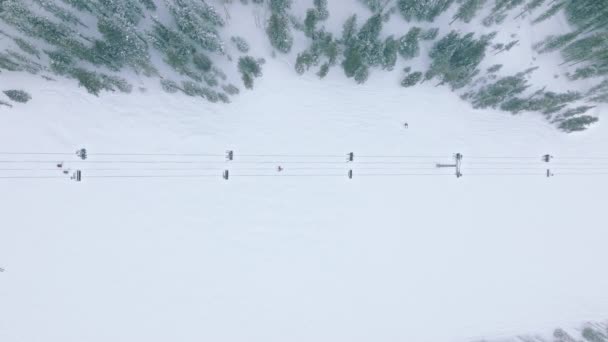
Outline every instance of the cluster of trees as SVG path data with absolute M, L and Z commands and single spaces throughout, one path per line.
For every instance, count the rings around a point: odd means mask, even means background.
M 456 13 L 453 17 L 451 24 L 458 20 L 468 23 L 475 17 L 477 13 L 485 4 L 487 0 L 459 0 L 460 5 Z
M 608 2 L 591 0 L 559 0 L 554 2 L 542 15 L 535 19 L 536 23 L 543 21 L 562 11 L 575 30 L 562 35 L 550 36 L 545 40 L 534 47 L 541 53 L 546 53 L 556 51 L 560 52 L 564 60 L 563 65 L 575 69 L 567 73 L 567 77 L 574 81 L 582 79 L 604 79 L 599 84 L 588 91 L 584 96 L 590 103 L 608 103 L 608 89 L 605 85 L 608 80 Z M 569 131 L 578 130 L 596 121 L 597 118 L 582 114 L 594 107 L 590 106 L 582 106 L 566 111 L 560 115 L 563 120 L 560 124 L 560 128 Z M 530 5 L 535 4 L 543 1 L 532 1 Z
M 368 79 L 370 66 L 375 66 L 380 64 L 383 60 L 383 45 L 380 39 L 380 35 L 382 28 L 382 16 L 379 14 L 375 14 L 367 20 L 367 21 L 359 30 L 357 26 L 357 17 L 354 15 L 349 18 L 344 26 L 342 40 L 344 47 L 342 66 L 347 77 L 354 78 L 356 82 L 363 83 Z
M 11 100 L 15 102 L 23 103 L 27 103 L 32 98 L 30 94 L 22 90 L 6 90 L 2 92 Z M 3 104 L 7 105 L 6 103 Z
M 473 33 L 462 35 L 456 31 L 452 31 L 435 44 L 429 54 L 431 61 L 431 65 L 425 74 L 425 80 L 436 78 L 440 79 L 440 84 L 448 84 L 453 89 L 459 89 L 470 83 L 473 78 L 480 72 L 478 67 L 485 56 L 486 49 L 496 34 L 482 35 L 479 39 L 475 38 Z
M 316 67 L 320 65 L 317 74 L 320 78 L 324 78 L 329 72 L 331 67 L 335 65 L 337 61 L 339 52 L 339 41 L 334 38 L 333 34 L 326 31 L 324 27 L 318 26 L 329 18 L 329 12 L 327 8 L 327 0 L 313 0 L 314 7 L 307 10 L 303 30 L 305 35 L 310 38 L 311 43 L 308 48 L 297 55 L 295 69 L 298 74 L 302 74 L 314 66 Z
M 262 60 L 257 60 L 250 56 L 240 57 L 238 64 L 238 68 L 242 76 L 242 79 L 246 88 L 252 89 L 254 84 L 254 79 L 262 76 L 262 69 L 261 65 L 265 62 Z
M 128 68 L 137 73 L 160 78 L 163 89 L 168 91 L 179 90 L 188 95 L 200 95 L 211 101 L 226 100 L 228 95 L 239 93 L 235 86 L 228 83 L 220 85 L 227 77 L 211 60 L 225 55 L 225 46 L 218 32 L 225 24 L 223 19 L 206 0 L 166 0 L 161 3 L 153 0 L 56 0 L 34 0 L 30 3 L 19 0 L 1 0 L 0 5 L 0 20 L 16 29 L 23 37 L 16 37 L 0 31 L 0 34 L 12 40 L 20 52 L 8 49 L 0 53 L 0 69 L 38 73 L 45 71 L 75 79 L 91 93 L 97 95 L 102 91 L 132 92 L 132 86 L 117 74 Z M 165 62 L 181 77 L 186 79 L 180 83 L 163 78 L 151 58 L 152 50 L 158 51 Z M 94 36 L 82 32 L 92 32 L 81 20 L 83 12 L 95 18 L 98 35 Z M 250 49 L 245 39 L 234 36 L 233 41 L 239 51 L 246 52 Z M 169 16 L 159 20 L 154 14 L 160 4 L 165 7 Z M 144 28 L 144 19 L 148 16 L 152 17 L 150 28 Z M 35 46 L 46 46 L 42 51 Z M 44 44 L 32 43 L 41 40 Z
M 558 93 L 547 91 L 543 88 L 528 95 L 524 95 L 530 86 L 525 77 L 537 68 L 532 68 L 512 76 L 503 77 L 482 87 L 478 91 L 465 93 L 464 97 L 472 103 L 475 108 L 495 108 L 515 114 L 525 111 L 531 111 L 540 112 L 546 115 L 548 119 L 557 124 L 560 129 L 569 132 L 584 130 L 589 125 L 597 121 L 597 118 L 584 114 L 594 106 L 580 106 L 573 108 L 566 108 L 569 104 L 581 100 L 584 96 L 579 92 L 572 92 Z
M 291 32 L 289 16 L 287 12 L 291 6 L 293 0 L 269 0 L 269 4 L 271 15 L 267 23 L 266 32 L 273 47 L 282 53 L 286 53 L 290 52 L 293 44 L 293 36 Z
M 454 0 L 397 0 L 397 7 L 402 16 L 408 21 L 416 20 L 421 21 L 433 22 L 435 18 L 445 11 L 453 4 Z
M 406 67 L 403 71 L 407 74 L 401 82 L 401 86 L 406 87 L 410 87 L 414 86 L 419 83 L 422 79 L 423 75 L 423 73 L 419 71 L 412 72 L 410 67 Z
M 236 35 L 230 38 L 231 46 L 226 46 L 219 31 L 226 25 L 222 16 L 205 0 L 34 0 L 27 2 L 20 0 L 0 0 L 0 19 L 18 31 L 19 35 L 0 32 L 14 44 L 0 53 L 0 69 L 35 73 L 50 72 L 75 79 L 91 93 L 98 94 L 102 91 L 132 92 L 132 86 L 117 74 L 126 69 L 148 76 L 159 77 L 163 90 L 202 97 L 212 102 L 229 102 L 229 97 L 239 93 L 239 89 L 228 81 L 226 76 L 215 62 L 218 58 L 233 59 L 227 52 L 235 48 L 239 55 L 235 68 L 240 74 L 245 88 L 252 88 L 256 78 L 261 76 L 263 61 L 249 55 L 251 48 L 245 39 Z M 308 47 L 296 55 L 295 72 L 302 74 L 312 69 L 322 79 L 335 66 L 341 66 L 346 76 L 360 83 L 366 82 L 372 69 L 393 70 L 400 59 L 409 60 L 420 57 L 422 41 L 438 39 L 439 28 L 424 29 L 412 25 L 400 35 L 383 35 L 384 24 L 397 12 L 407 21 L 431 22 L 453 5 L 457 6 L 451 21 L 470 22 L 485 9 L 483 23 L 488 26 L 502 23 L 511 12 L 517 18 L 545 8 L 533 21 L 541 22 L 562 11 L 575 29 L 567 34 L 550 37 L 535 47 L 540 53 L 559 51 L 572 71 L 566 75 L 571 80 L 607 78 L 608 71 L 608 1 L 589 0 L 358 0 L 372 12 L 362 23 L 355 14 L 347 19 L 340 35 L 335 36 L 325 28 L 325 22 L 329 17 L 328 0 L 313 0 L 313 6 L 306 11 L 303 21 L 291 12 L 293 0 L 250 0 L 255 4 L 268 7 L 269 17 L 265 24 L 265 31 L 273 48 L 282 53 L 290 53 L 294 43 L 294 28 L 310 40 Z M 505 77 L 499 77 L 501 65 L 494 65 L 485 70 L 486 75 L 481 78 L 479 66 L 488 52 L 495 54 L 512 49 L 519 41 L 492 44 L 495 34 L 476 36 L 472 33 L 453 31 L 446 34 L 433 44 L 429 52 L 430 64 L 427 70 L 413 71 L 407 68 L 400 84 L 409 88 L 421 82 L 436 79 L 436 85 L 447 85 L 454 90 L 467 89 L 459 92 L 477 108 L 495 108 L 517 113 L 524 111 L 540 111 L 567 131 L 578 130 L 593 122 L 594 118 L 585 115 L 594 104 L 568 108 L 569 102 L 587 100 L 591 102 L 608 102 L 608 80 L 585 92 L 556 93 L 540 90 L 531 94 L 526 79 L 531 70 Z M 172 68 L 173 76 L 164 75 L 153 56 L 160 55 L 164 63 Z M 88 27 L 83 18 L 83 12 L 95 18 L 96 27 Z M 169 14 L 165 16 L 154 16 L 156 11 Z M 32 44 L 32 40 L 40 40 L 45 44 Z M 244 5 L 250 1 L 240 0 Z

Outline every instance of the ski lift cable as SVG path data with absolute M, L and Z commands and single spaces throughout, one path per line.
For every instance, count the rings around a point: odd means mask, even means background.
M 0 176 L 0 179 L 67 179 L 67 177 L 65 176 Z
M 342 177 L 346 178 L 347 174 L 237 174 L 230 174 L 230 178 L 237 178 L 241 177 L 248 178 L 268 178 L 270 177 L 285 178 L 329 177 Z M 218 175 L 91 175 L 86 178 L 194 178 L 219 177 Z M 391 176 L 449 176 L 454 177 L 450 174 L 438 174 L 407 173 L 403 174 L 358 174 L 354 177 Z
M 548 163 L 539 161 L 540 162 L 478 162 L 476 161 L 471 163 L 463 162 L 464 165 L 472 165 L 470 166 L 479 165 L 506 165 L 510 166 L 523 165 L 552 165 L 556 166 L 558 165 L 562 165 L 569 166 L 567 165 L 578 166 L 593 166 L 604 165 L 608 166 L 608 162 L 552 162 Z
M 399 167 L 395 168 L 385 167 L 356 167 L 345 165 L 345 167 L 338 168 L 328 167 L 285 167 L 280 172 L 299 171 L 347 170 L 350 169 L 360 171 L 382 170 L 387 171 L 427 170 L 437 170 L 437 167 Z M 186 168 L 85 168 L 78 168 L 83 171 L 97 171 L 101 172 L 110 171 L 127 171 L 140 172 L 163 171 L 218 171 L 225 170 L 227 167 L 216 167 Z M 506 170 L 510 171 L 529 170 L 537 170 L 542 171 L 548 169 L 547 167 L 467 167 L 462 170 Z M 1 168 L 0 172 L 23 171 L 39 172 L 50 171 L 65 171 L 69 169 L 51 168 Z M 608 167 L 580 167 L 576 168 L 568 167 L 554 167 L 549 169 L 556 171 L 565 170 L 571 171 L 582 170 L 608 170 Z M 252 168 L 230 167 L 230 171 L 276 171 L 276 167 L 264 167 Z
M 88 156 L 171 156 L 184 157 L 188 156 L 193 157 L 197 156 L 204 157 L 225 157 L 225 154 L 211 153 L 148 153 L 134 152 L 130 153 L 116 152 L 95 152 L 91 151 Z M 270 153 L 262 154 L 248 154 L 234 154 L 238 157 L 266 157 L 289 158 L 337 158 L 344 157 L 346 154 L 274 154 Z M 356 158 L 444 158 L 450 156 L 451 152 L 444 155 L 385 155 L 363 154 L 359 155 L 355 153 Z M 540 158 L 542 156 L 488 156 L 466 155 L 466 159 L 519 159 L 532 160 Z M 0 155 L 42 155 L 71 156 L 75 153 L 57 152 L 13 152 L 1 151 Z M 561 160 L 608 160 L 608 156 L 564 156 L 554 155 L 553 158 Z
M 433 170 L 437 170 L 437 167 L 401 167 L 397 168 L 379 167 L 353 167 L 353 165 L 346 165 L 343 167 L 283 167 L 282 171 L 300 171 L 331 170 L 346 170 L 350 169 L 355 170 Z M 85 168 L 78 168 L 83 171 L 164 171 L 181 171 L 224 170 L 228 167 L 219 167 L 183 168 L 102 168 Z M 64 171 L 68 169 L 52 168 L 2 168 L 0 171 Z M 276 171 L 276 167 L 272 167 L 267 167 L 248 168 L 236 167 L 229 167 L 228 169 L 235 171 L 246 171 L 257 170 L 261 171 L 265 170 L 270 171 Z
M 557 170 L 608 170 L 608 166 L 606 167 L 563 167 L 559 166 L 555 167 L 549 167 L 552 165 L 547 165 L 547 167 L 538 166 L 536 167 L 463 167 L 463 170 L 544 170 L 548 169 Z
M 71 156 L 76 154 L 73 153 L 69 153 L 49 152 L 0 152 L 0 155 L 67 155 Z
M 345 165 L 368 164 L 435 164 L 430 162 L 397 162 L 393 161 L 371 162 L 356 162 L 311 161 L 288 161 L 284 160 L 268 161 L 240 161 L 218 162 L 187 160 L 85 160 L 87 161 L 79 160 L 75 161 L 70 161 L 69 164 L 151 164 L 219 164 L 223 165 L 244 164 L 278 164 L 276 165 L 285 164 L 340 164 Z M 40 164 L 57 163 L 57 160 L 0 160 L 0 163 L 7 164 L 17 164 L 21 163 L 26 164 Z
M 202 175 L 197 175 L 89 175 L 85 178 L 96 179 L 208 179 L 219 178 L 221 175 L 206 174 Z M 342 174 L 280 174 L 234 174 L 230 177 L 237 178 L 268 178 L 272 177 L 299 178 L 345 177 L 348 175 Z M 432 177 L 454 177 L 450 174 L 422 173 L 379 173 L 375 174 L 356 174 L 355 178 L 362 177 L 413 177 L 417 176 Z M 470 173 L 465 175 L 465 177 L 504 177 L 519 176 L 542 177 L 546 174 L 540 173 Z M 67 177 L 57 176 L 0 176 L 0 180 L 11 180 L 22 179 L 39 180 L 60 179 L 67 180 Z M 554 176 L 608 176 L 608 172 L 596 173 L 588 173 L 555 173 Z

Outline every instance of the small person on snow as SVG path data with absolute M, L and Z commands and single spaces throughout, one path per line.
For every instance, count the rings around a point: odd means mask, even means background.
M 409 124 L 406 122 L 405 124 L 404 122 L 404 126 L 407 130 L 409 128 Z
M 277 168 L 277 172 L 281 172 L 285 169 L 281 166 L 278 166 Z

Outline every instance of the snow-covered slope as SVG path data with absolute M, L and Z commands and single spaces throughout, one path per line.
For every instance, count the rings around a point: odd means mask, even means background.
M 381 340 L 466 341 L 476 338 L 548 331 L 560 325 L 572 327 L 583 321 L 604 319 L 608 313 L 608 278 L 602 268 L 607 257 L 604 209 L 608 183 L 604 175 L 560 176 L 568 165 L 555 166 L 556 177 L 547 179 L 539 162 L 536 176 L 480 176 L 481 156 L 539 156 L 551 152 L 557 159 L 577 156 L 606 157 L 605 125 L 577 135 L 564 135 L 535 115 L 511 117 L 492 111 L 474 111 L 447 90 L 427 86 L 404 92 L 385 80 L 373 79 L 364 86 L 355 86 L 337 77 L 321 83 L 311 79 L 290 77 L 291 68 L 273 60 L 255 92 L 244 93 L 230 106 L 208 104 L 180 95 L 168 95 L 152 88 L 144 94 L 91 96 L 67 83 L 41 83 L 19 74 L 6 75 L 12 84 L 29 88 L 35 97 L 31 102 L 0 113 L 0 144 L 5 151 L 69 152 L 81 147 L 89 148 L 90 158 L 81 164 L 76 157 L 65 157 L 66 166 L 84 170 L 84 182 L 77 183 L 64 179 L 1 179 L 0 267 L 0 336 L 3 341 L 243 341 L 358 341 Z M 316 158 L 238 158 L 238 154 L 344 154 L 353 151 L 360 155 L 437 155 L 430 159 L 414 159 L 418 164 L 341 164 L 345 158 L 330 159 L 339 170 L 291 170 L 295 167 L 327 167 Z M 234 149 L 237 157 L 231 165 L 221 158 L 165 157 L 161 160 L 208 161 L 197 165 L 111 164 L 120 171 L 102 171 L 103 160 L 158 161 L 161 157 L 103 157 L 95 153 L 208 153 L 222 155 L 226 149 Z M 449 161 L 454 152 L 464 153 L 463 178 L 423 176 L 346 177 L 346 170 L 355 167 L 355 174 L 437 173 L 433 163 Z M 4 163 L 2 168 L 53 168 L 58 156 L 4 156 L 2 161 L 49 160 L 50 164 Z M 91 175 L 214 175 L 208 178 L 95 178 Z M 241 177 L 237 175 L 276 175 L 275 166 L 286 166 L 284 176 L 300 174 L 337 174 L 341 177 Z M 58 171 L 2 171 L 2 176 L 59 175 Z M 125 169 L 211 166 L 213 170 L 150 171 Z M 235 176 L 226 182 L 219 174 L 228 167 Z M 238 164 L 247 161 L 271 161 L 267 164 Z M 607 163 L 595 158 L 595 166 Z
M 539 334 L 547 337 L 555 327 L 578 329 L 583 322 L 608 318 L 608 277 L 603 269 L 608 256 L 605 210 L 608 187 L 607 127 L 601 124 L 578 134 L 563 134 L 537 114 L 512 116 L 499 111 L 475 110 L 446 88 L 429 83 L 406 89 L 398 87 L 398 73 L 373 73 L 366 85 L 356 85 L 336 69 L 322 82 L 312 73 L 296 78 L 292 64 L 294 55 L 273 57 L 262 27 L 257 27 L 249 13 L 234 12 L 226 36 L 241 34 L 253 45 L 252 55 L 268 60 L 253 91 L 243 91 L 230 105 L 209 103 L 200 99 L 163 92 L 155 80 L 133 77 L 133 94 L 106 93 L 92 97 L 73 80 L 46 81 L 24 73 L 2 72 L 0 82 L 15 89 L 27 89 L 33 97 L 29 103 L 0 108 L 0 152 L 68 153 L 64 155 L 0 154 L 0 269 L 0 342 L 254 341 L 442 341 L 505 340 L 517 335 Z M 535 30 L 524 35 L 519 52 L 500 56 L 528 67 Z M 434 164 L 451 162 L 454 153 L 463 153 L 463 177 L 457 180 L 451 169 L 437 169 Z M 83 171 L 83 182 L 72 182 L 54 166 L 62 161 L 65 169 Z M 356 5 L 343 13 L 332 1 L 337 33 L 349 11 L 362 12 Z M 85 147 L 90 153 L 86 162 L 77 158 L 72 151 Z M 226 149 L 235 151 L 235 161 L 226 162 L 223 156 Z M 539 160 L 545 153 L 555 157 L 549 165 Z M 345 163 L 348 152 L 355 152 L 355 163 Z M 550 85 L 561 92 L 562 77 Z M 226 182 L 220 175 L 228 168 L 232 177 Z M 178 156 L 161 154 L 209 154 L 214 156 Z M 542 69 L 533 77 L 553 77 Z M 558 64 L 548 55 L 542 65 Z M 597 106 L 596 113 L 601 117 L 607 108 Z M 555 177 L 544 177 L 549 166 Z M 103 153 L 156 155 L 109 155 Z

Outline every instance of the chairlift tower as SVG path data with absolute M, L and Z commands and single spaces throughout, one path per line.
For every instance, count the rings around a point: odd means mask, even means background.
M 461 153 L 456 153 L 453 158 L 454 158 L 454 163 L 450 164 L 437 163 L 436 166 L 438 168 L 454 168 L 455 172 L 455 176 L 458 178 L 462 177 L 463 175 L 461 171 L 461 168 L 463 156 Z
M 542 161 L 549 164 L 554 157 L 552 155 L 548 154 L 542 156 Z M 550 168 L 547 168 L 546 173 L 546 177 L 549 178 L 554 177 L 554 174 L 552 173 Z

